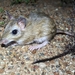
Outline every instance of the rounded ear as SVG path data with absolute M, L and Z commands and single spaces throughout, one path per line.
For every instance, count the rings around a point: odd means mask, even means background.
M 17 21 L 18 24 L 22 31 L 25 29 L 26 25 L 26 18 L 25 18 L 21 16 L 20 16 Z
M 7 11 L 6 10 L 6 14 L 9 20 L 11 20 L 15 18 Z

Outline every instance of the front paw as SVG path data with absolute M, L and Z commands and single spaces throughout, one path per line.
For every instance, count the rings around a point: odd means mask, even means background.
M 29 50 L 33 50 L 31 51 L 38 49 L 40 49 L 36 46 L 31 46 L 30 45 Z

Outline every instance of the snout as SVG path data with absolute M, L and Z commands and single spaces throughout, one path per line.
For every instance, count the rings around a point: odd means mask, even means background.
M 16 43 L 15 41 L 10 41 L 3 39 L 1 39 L 0 42 L 1 47 L 7 47 L 12 45 Z
M 5 45 L 1 40 L 0 43 L 1 47 L 6 47 L 6 43 Z
M 6 41 L 7 40 L 0 39 L 0 43 L 1 47 L 6 47 L 6 43 L 5 45 Z
M 1 44 L 1 47 L 6 47 L 6 45 L 5 44 Z
M 6 44 L 3 44 L 2 42 L 1 47 L 6 47 L 10 46 L 14 44 L 16 44 L 16 42 L 14 41 L 12 41 Z

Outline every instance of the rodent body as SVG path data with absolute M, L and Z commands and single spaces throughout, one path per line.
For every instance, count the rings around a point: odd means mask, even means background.
M 43 43 L 41 42 L 48 40 L 46 41 L 50 40 L 50 37 L 51 39 L 53 35 L 54 37 L 56 30 L 54 29 L 55 27 L 56 26 L 51 23 L 51 22 L 52 22 L 49 17 L 42 17 L 44 16 L 39 14 L 39 17 L 38 14 L 36 14 L 36 18 L 34 14 L 32 17 L 32 15 L 29 17 L 29 21 L 24 31 L 25 32 L 23 36 L 21 36 L 23 37 L 19 39 L 24 39 L 24 45 L 26 43 L 27 44 L 32 43 L 34 41 L 37 43 Z M 51 27 L 50 23 L 51 24 L 53 25 Z M 51 33 L 51 37 L 50 35 Z
M 34 46 L 30 46 L 30 48 L 28 49 L 32 50 L 40 48 L 46 45 L 46 43 L 47 45 L 50 40 L 51 42 L 51 40 L 57 33 L 56 25 L 55 24 L 52 18 L 50 18 L 47 14 L 43 13 L 35 12 L 31 13 L 28 17 L 19 16 L 18 18 L 15 18 L 12 16 L 7 12 L 8 17 L 10 20 L 6 27 L 5 28 L 4 32 L 2 36 L 1 42 L 0 42 L 3 46 L 3 44 L 6 45 L 13 41 L 15 41 L 15 43 L 11 45 L 24 45 L 29 44 L 35 42 L 39 45 Z M 61 31 L 60 33 L 62 33 Z

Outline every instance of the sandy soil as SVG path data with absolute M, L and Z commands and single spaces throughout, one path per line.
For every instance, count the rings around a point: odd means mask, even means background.
M 48 45 L 44 47 L 39 50 L 36 50 L 32 51 L 28 50 L 29 45 L 25 46 L 19 46 L 12 48 L 11 47 L 5 48 L 0 47 L 0 75 L 75 75 L 75 56 L 70 54 L 60 58 L 54 60 L 41 63 L 38 63 L 33 65 L 32 62 L 38 60 L 38 59 L 42 59 L 49 58 L 63 52 L 65 50 L 65 46 L 69 44 L 70 43 L 72 43 L 73 38 L 69 36 L 65 35 L 56 35 L 52 41 Z M 72 7 L 65 7 L 63 8 L 59 5 L 61 4 L 59 0 L 38 0 L 34 6 L 30 5 L 32 4 L 26 5 L 25 3 L 14 5 L 10 5 L 10 0 L 1 0 L 0 3 L 0 8 L 3 8 L 4 10 L 8 10 L 9 12 L 15 16 L 21 15 L 25 15 L 25 16 L 29 14 L 32 11 L 38 11 L 38 10 L 46 13 L 50 15 L 49 16 L 53 18 L 55 22 L 58 29 L 62 29 L 62 30 L 71 32 L 72 28 L 72 25 L 75 24 L 75 23 L 72 17 Z M 8 22 L 7 17 L 6 18 L 5 12 L 1 13 L 0 14 L 0 22 L 4 22 L 4 24 L 0 26 L 0 37 L 2 34 L 5 26 Z

